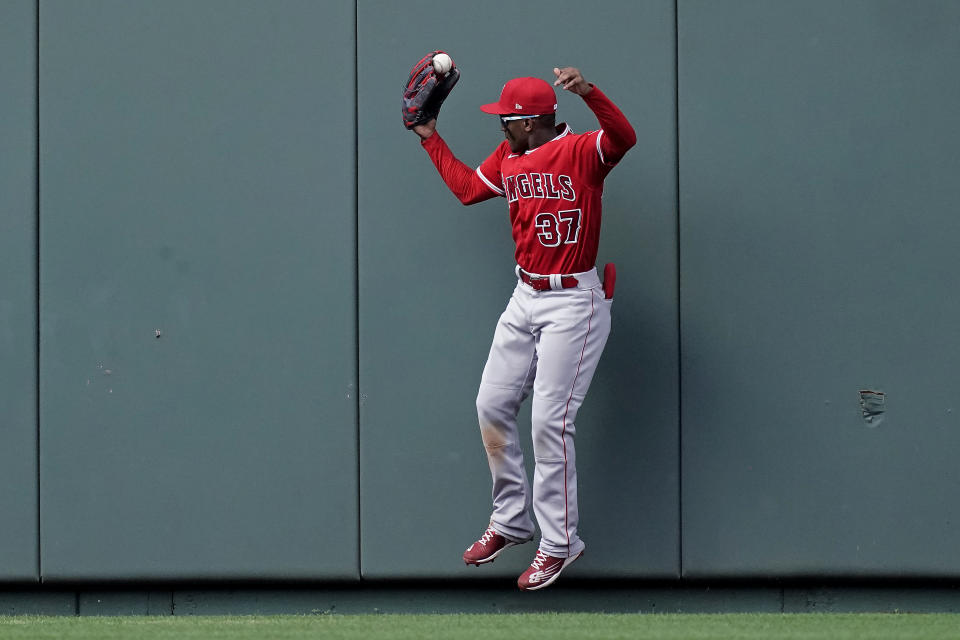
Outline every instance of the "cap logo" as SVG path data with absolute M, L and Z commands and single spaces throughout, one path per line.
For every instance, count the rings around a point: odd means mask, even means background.
M 522 110 L 523 108 L 521 104 L 515 103 L 515 108 L 519 110 Z

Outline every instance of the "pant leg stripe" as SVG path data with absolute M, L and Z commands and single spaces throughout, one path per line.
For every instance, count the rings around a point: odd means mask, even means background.
M 586 346 L 592 325 L 592 319 L 595 313 L 594 293 L 591 289 L 591 314 L 588 320 L 588 327 L 584 339 L 580 359 L 578 363 L 577 369 L 565 409 L 563 420 L 563 426 L 561 438 L 563 447 L 564 467 L 564 487 L 565 521 L 564 527 L 567 540 L 567 552 L 569 557 L 570 549 L 570 542 L 568 522 L 568 494 L 567 471 L 567 458 L 565 436 L 569 406 L 573 396 L 584 356 Z

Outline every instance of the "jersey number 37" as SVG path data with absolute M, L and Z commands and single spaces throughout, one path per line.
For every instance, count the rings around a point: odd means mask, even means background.
M 541 244 L 547 247 L 556 247 L 562 244 L 573 244 L 577 243 L 581 226 L 581 220 L 582 214 L 580 209 L 558 211 L 556 214 L 551 212 L 542 212 L 537 215 L 534 225 L 539 229 L 538 237 Z

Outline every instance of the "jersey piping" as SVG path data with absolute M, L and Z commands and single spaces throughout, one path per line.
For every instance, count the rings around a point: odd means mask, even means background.
M 475 172 L 478 176 L 484 183 L 488 187 L 493 191 L 499 195 L 505 197 L 506 194 L 504 190 L 498 187 L 488 179 L 482 172 L 478 166 Z

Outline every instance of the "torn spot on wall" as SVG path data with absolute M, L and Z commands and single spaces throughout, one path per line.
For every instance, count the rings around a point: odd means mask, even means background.
M 864 420 L 870 426 L 877 426 L 882 422 L 885 414 L 885 392 L 876 390 L 859 390 L 860 403 Z

